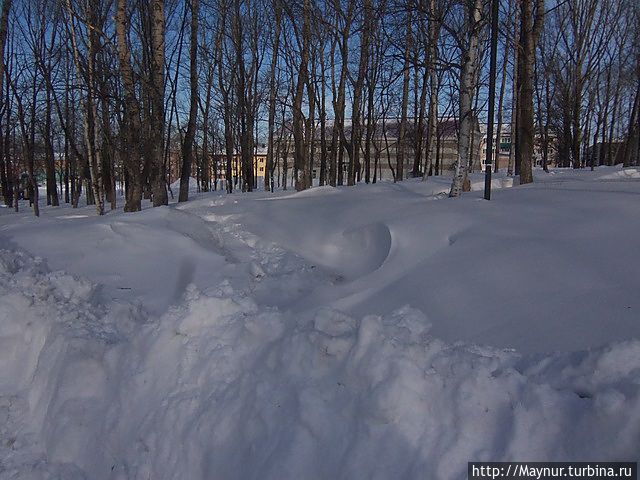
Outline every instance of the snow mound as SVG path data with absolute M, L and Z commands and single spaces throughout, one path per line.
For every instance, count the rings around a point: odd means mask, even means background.
M 433 193 L 449 187 L 450 178 L 442 177 L 337 189 L 341 194 L 262 201 L 255 201 L 254 196 L 230 197 L 215 207 L 215 218 L 222 224 L 232 223 L 264 240 L 278 245 L 334 276 L 330 284 L 318 282 L 293 307 L 301 311 L 329 305 L 359 319 L 371 313 L 383 316 L 407 303 L 427 313 L 433 324 L 434 335 L 448 342 L 462 341 L 516 349 L 523 354 L 580 350 L 630 338 L 640 338 L 640 297 L 631 286 L 640 283 L 637 242 L 640 231 L 640 217 L 637 203 L 640 187 L 638 180 L 598 181 L 598 175 L 614 173 L 618 168 L 600 168 L 596 171 L 565 169 L 548 174 L 538 169 L 535 183 L 522 188 L 497 188 L 490 203 L 483 200 L 480 192 L 470 192 L 459 199 L 431 201 Z M 501 172 L 493 177 L 495 182 L 509 183 L 514 181 Z M 210 215 L 212 208 L 190 207 L 197 215 Z
M 277 197 L 269 197 L 258 199 L 264 201 L 269 201 L 285 199 L 298 198 L 318 197 L 319 196 L 339 194 L 341 190 L 335 187 L 328 185 L 319 186 L 296 192 L 288 194 L 276 196 Z
M 207 284 L 212 270 L 219 271 L 227 264 L 228 253 L 220 237 L 211 224 L 192 214 L 175 208 L 162 207 L 131 214 L 114 215 L 101 218 L 92 217 L 67 220 L 64 229 L 67 235 L 59 235 L 57 218 L 49 223 L 41 222 L 24 226 L 21 234 L 12 237 L 13 242 L 30 251 L 45 254 L 52 269 L 62 269 L 76 275 L 88 278 L 102 286 L 102 296 L 108 299 L 118 298 L 130 302 L 139 302 L 156 313 L 163 313 L 169 305 L 179 301 L 188 283 L 199 285 Z M 73 254 L 69 254 L 69 246 L 73 243 Z M 70 241 L 71 237 L 82 241 Z
M 499 172 L 498 174 L 494 173 L 492 178 L 491 185 L 492 189 L 510 188 L 519 183 L 519 176 L 505 176 L 504 172 Z M 471 191 L 484 191 L 485 186 L 485 182 L 483 178 L 474 181 L 473 176 L 471 179 Z
M 198 181 L 196 178 L 190 177 L 189 180 L 189 193 L 199 193 L 199 188 Z M 174 195 L 177 196 L 180 190 L 180 178 L 169 185 Z
M 386 224 L 378 222 L 362 226 L 349 228 L 335 234 L 320 245 L 318 253 L 318 259 L 322 264 L 338 268 L 349 278 L 358 277 L 372 272 L 379 268 L 386 260 L 392 247 L 392 236 L 389 228 Z
M 624 168 L 616 170 L 616 171 L 599 176 L 599 180 L 608 180 L 631 179 L 640 179 L 640 169 L 631 167 L 632 168 Z
M 521 358 L 515 351 L 445 342 L 431 336 L 431 322 L 419 311 L 406 306 L 383 316 L 353 317 L 326 307 L 291 316 L 273 308 L 259 307 L 246 292 L 236 290 L 227 282 L 203 291 L 189 285 L 181 302 L 159 318 L 148 318 L 139 310 L 122 303 L 98 303 L 93 284 L 61 272 L 52 272 L 37 258 L 4 249 L 0 254 L 0 472 L 2 478 L 128 479 L 171 478 L 279 479 L 284 478 L 415 478 L 464 479 L 469 460 L 581 460 L 585 458 L 638 459 L 640 440 L 640 340 L 625 341 L 594 350 L 536 358 Z

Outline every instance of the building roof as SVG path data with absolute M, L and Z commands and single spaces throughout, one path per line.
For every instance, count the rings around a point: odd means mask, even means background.
M 509 122 L 505 122 L 507 123 L 502 123 L 501 128 L 501 135 L 510 135 L 511 131 L 511 123 Z M 484 138 L 485 137 L 486 137 L 488 125 L 487 123 L 480 123 L 480 130 Z M 497 123 L 498 122 L 494 123 L 494 134 L 496 133 L 497 129 Z

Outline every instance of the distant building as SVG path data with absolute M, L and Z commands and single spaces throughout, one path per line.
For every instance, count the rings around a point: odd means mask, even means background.
M 262 143 L 255 150 L 253 158 L 254 177 L 265 177 L 266 161 L 267 156 L 266 152 L 266 148 Z M 226 166 L 227 158 L 226 154 L 215 153 L 211 157 L 210 166 L 212 170 L 211 175 L 212 181 L 214 177 L 214 166 L 217 167 L 217 179 L 222 180 L 226 179 Z M 233 177 L 237 178 L 240 177 L 241 171 L 241 155 L 237 151 L 232 158 L 232 171 Z
M 508 166 L 509 158 L 512 146 L 511 126 L 509 124 L 501 126 L 500 137 L 500 141 L 496 142 L 497 133 L 494 125 L 494 134 L 493 143 L 494 151 L 499 148 L 497 159 L 494 154 L 494 161 L 496 161 L 498 165 L 498 169 L 506 169 Z M 487 146 L 487 124 L 482 123 L 480 127 L 482 133 L 482 137 L 480 147 L 481 167 L 484 172 L 485 166 Z
M 375 161 L 377 157 L 377 178 L 392 180 L 395 172 L 399 147 L 399 141 L 400 119 L 381 119 L 377 121 L 371 147 L 372 176 Z M 453 117 L 440 118 L 436 130 L 436 151 L 430 167 L 433 174 L 437 161 L 438 169 L 437 174 L 449 173 L 454 170 L 458 156 L 458 119 Z M 411 177 L 415 156 L 416 134 L 416 123 L 413 119 L 409 119 L 405 136 L 405 152 L 403 169 L 405 178 Z M 470 152 L 472 171 L 481 169 L 480 145 L 482 137 L 479 122 L 475 119 L 472 129 L 472 145 Z M 314 160 L 313 178 L 318 177 L 321 148 L 320 140 L 321 134 L 319 125 L 315 134 L 313 154 Z M 288 164 L 293 166 L 293 142 L 292 135 L 288 134 L 286 138 L 286 144 L 275 150 L 285 152 Z M 328 119 L 325 126 L 326 130 L 325 135 L 328 143 L 327 148 L 330 154 L 331 147 L 330 143 L 334 122 Z M 351 121 L 346 119 L 344 129 L 344 134 L 348 141 L 351 136 Z M 347 173 L 349 156 L 346 147 L 343 153 L 343 172 Z M 423 130 L 423 137 L 422 148 L 426 150 L 427 136 L 427 123 L 425 119 Z M 364 167 L 361 153 L 361 177 L 365 177 L 362 171 Z M 424 162 L 425 155 L 423 151 L 422 158 Z M 421 165 L 421 174 L 425 166 Z M 367 129 L 365 124 L 362 129 Z M 363 131 L 363 143 L 365 139 Z
M 225 153 L 209 153 L 209 178 L 212 182 L 216 179 L 221 182 L 226 179 L 226 169 L 227 157 Z M 168 171 L 169 183 L 177 181 L 180 177 L 182 152 L 179 148 L 174 148 L 169 153 Z M 262 144 L 257 144 L 254 150 L 254 176 L 257 178 L 265 176 L 266 162 L 266 145 Z M 232 159 L 232 174 L 235 179 L 240 178 L 241 166 L 241 156 L 239 152 L 234 152 Z M 202 175 L 200 170 L 201 156 L 201 149 L 196 152 L 199 160 L 192 165 L 191 172 L 192 177 L 200 179 Z M 259 181 L 259 184 L 263 181 Z
M 494 134 L 494 149 L 499 148 L 497 159 L 494 155 L 494 161 L 497 161 L 498 169 L 507 169 L 512 146 L 515 140 L 511 133 L 511 124 L 501 125 L 500 138 L 500 143 L 496 142 L 497 131 Z M 550 167 L 557 165 L 557 138 L 555 133 L 549 133 L 549 144 L 547 154 L 547 165 Z M 542 167 L 543 163 L 543 136 L 536 132 L 534 143 L 534 166 Z M 482 138 L 480 147 L 481 165 L 483 171 L 485 167 L 487 145 L 487 124 L 482 123 L 480 127 L 482 134 Z
M 371 177 L 375 166 L 377 179 L 392 180 L 396 169 L 399 138 L 400 120 L 395 118 L 377 121 L 371 147 Z M 454 117 L 439 118 L 436 130 L 436 142 L 434 155 L 428 168 L 432 174 L 449 174 L 454 171 L 458 156 L 458 142 L 459 130 L 458 119 Z M 281 179 L 283 165 L 286 158 L 289 176 L 293 173 L 294 157 L 293 137 L 289 130 L 284 136 L 284 141 L 280 145 L 276 139 L 274 147 L 275 177 Z M 416 122 L 409 118 L 405 135 L 404 179 L 411 176 L 415 158 L 416 132 Z M 479 171 L 482 167 L 481 145 L 483 136 L 477 117 L 473 123 L 471 135 L 470 162 L 472 171 Z M 226 179 L 226 169 L 227 155 L 219 151 L 209 154 L 210 180 L 222 181 Z M 257 185 L 262 185 L 266 172 L 266 145 L 260 142 L 255 149 L 253 167 Z M 181 153 L 178 145 L 169 151 L 168 174 L 171 183 L 179 179 L 181 166 Z M 319 176 L 321 147 L 320 141 L 321 133 L 318 125 L 315 132 L 312 176 L 315 180 Z M 241 176 L 241 157 L 239 152 L 234 152 L 232 159 L 232 173 L 235 181 Z M 328 120 L 325 125 L 328 156 L 331 155 L 331 139 L 334 121 Z M 423 128 L 422 161 L 424 163 L 428 133 L 426 120 Z M 197 161 L 192 167 L 192 176 L 199 180 L 202 175 L 199 170 L 201 162 Z M 345 146 L 343 154 L 343 171 L 346 177 L 349 156 Z M 348 140 L 351 136 L 351 123 L 348 118 L 345 122 L 344 135 Z M 363 154 L 360 158 L 360 178 L 364 178 Z M 422 175 L 425 165 L 421 165 L 419 174 Z M 196 154 L 199 159 L 202 152 L 197 150 Z M 363 131 L 363 143 L 365 139 Z

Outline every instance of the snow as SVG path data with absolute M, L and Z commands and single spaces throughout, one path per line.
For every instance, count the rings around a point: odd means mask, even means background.
M 189 195 L 199 192 L 199 187 L 198 180 L 193 177 L 189 177 Z M 179 179 L 170 184 L 171 191 L 176 198 L 179 194 L 180 190 L 180 179 Z
M 601 168 L 595 171 L 538 173 L 534 185 L 495 191 L 491 203 L 472 192 L 459 199 L 444 199 L 447 178 L 342 188 L 322 187 L 299 193 L 196 194 L 190 202 L 129 214 L 114 211 L 99 219 L 87 209 L 42 208 L 42 218 L 0 210 L 0 479 L 295 478 L 407 478 L 466 479 L 467 461 L 640 460 L 640 360 L 639 283 L 640 184 L 631 169 Z M 495 186 L 509 187 L 509 180 L 498 175 Z
M 640 169 L 631 167 L 632 168 L 618 169 L 614 170 L 613 172 L 602 175 L 600 177 L 601 180 L 614 180 L 622 178 L 636 179 L 640 178 Z
M 336 274 L 343 281 L 338 285 L 321 285 L 292 308 L 300 310 L 329 305 L 360 318 L 368 313 L 385 314 L 407 303 L 429 314 L 434 323 L 433 334 L 448 341 L 461 340 L 517 349 L 524 353 L 584 348 L 640 334 L 637 313 L 640 309 L 640 301 L 629 286 L 638 283 L 637 240 L 640 229 L 639 206 L 631 200 L 638 192 L 638 182 L 601 182 L 596 175 L 559 172 L 532 186 L 494 192 L 494 202 L 485 202 L 473 194 L 456 201 L 424 196 L 448 188 L 448 182 L 409 182 L 327 190 L 328 195 L 288 194 L 265 201 L 258 195 L 237 203 L 227 202 L 218 206 L 215 214 L 208 214 L 195 202 L 188 209 L 212 219 L 234 219 L 260 238 L 269 240 Z

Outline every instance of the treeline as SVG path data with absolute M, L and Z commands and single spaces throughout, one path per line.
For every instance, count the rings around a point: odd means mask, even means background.
M 292 186 L 299 190 L 311 187 L 315 171 L 320 184 L 338 185 L 375 182 L 381 147 L 373 139 L 388 135 L 387 123 L 392 119 L 397 126 L 394 162 L 388 161 L 394 180 L 429 175 L 434 169 L 438 118 L 457 116 L 457 165 L 450 194 L 457 195 L 463 190 L 472 160 L 472 131 L 474 122 L 486 120 L 489 75 L 497 79 L 495 114 L 497 137 L 509 124 L 515 146 L 509 168 L 524 183 L 531 182 L 534 148 L 539 150 L 546 170 L 551 149 L 556 149 L 561 166 L 585 167 L 618 162 L 637 164 L 640 125 L 640 8 L 635 0 L 190 0 L 3 0 L 0 24 L 0 187 L 5 205 L 17 207 L 24 186 L 38 216 L 38 181 L 43 178 L 48 206 L 66 202 L 77 206 L 82 193 L 101 215 L 107 206 L 117 208 L 118 192 L 124 190 L 125 211 L 139 211 L 145 198 L 156 206 L 168 203 L 170 170 L 180 175 L 179 201 L 188 200 L 190 178 L 195 176 L 202 191 L 218 188 L 247 191 Z M 498 69 L 488 71 L 492 1 L 499 1 Z M 255 165 L 256 150 L 264 145 L 266 152 L 265 173 L 258 177 Z

